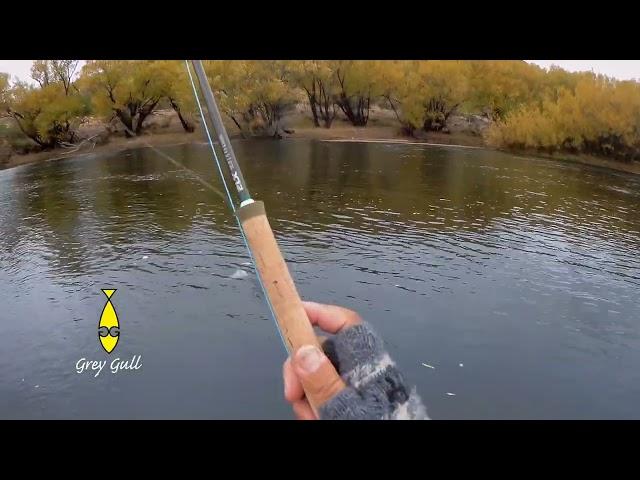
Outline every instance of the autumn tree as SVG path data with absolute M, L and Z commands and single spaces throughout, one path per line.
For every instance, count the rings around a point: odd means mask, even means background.
M 191 114 L 195 109 L 195 104 L 193 91 L 188 76 L 185 63 L 181 61 L 170 60 L 168 61 L 156 61 L 152 63 L 150 67 L 157 83 L 158 89 L 167 100 L 177 115 L 184 130 L 189 133 L 195 131 L 195 126 Z
M 419 78 L 416 61 L 383 61 L 377 65 L 380 94 L 394 114 L 401 127 L 402 132 L 406 135 L 413 136 L 415 131 L 424 122 L 424 111 L 417 91 L 419 84 Z
M 6 86 L 1 103 L 6 116 L 12 118 L 20 131 L 42 148 L 50 148 L 67 143 L 74 143 L 77 138 L 77 129 L 83 118 L 88 112 L 88 106 L 84 99 L 73 86 L 73 76 L 77 65 L 77 61 L 53 60 L 39 60 L 34 62 L 32 74 L 40 86 L 35 87 L 19 81 L 10 89 Z
M 166 92 L 165 77 L 159 75 L 161 68 L 153 61 L 145 61 L 93 60 L 86 63 L 82 70 L 81 85 L 91 97 L 96 113 L 108 119 L 117 118 L 125 128 L 126 137 L 141 135 L 145 120 L 151 115 Z
M 338 87 L 337 92 L 336 103 L 349 121 L 355 126 L 366 126 L 368 122 L 369 118 L 371 103 L 378 94 L 378 87 L 375 76 L 371 73 L 370 62 L 365 61 L 349 60 L 335 62 L 334 72 Z
M 60 83 L 64 89 L 65 95 L 69 95 L 73 84 L 74 77 L 77 72 L 79 64 L 79 60 L 35 60 L 31 68 L 31 77 L 43 88 L 53 83 Z
M 640 159 L 640 84 L 633 81 L 620 82 L 600 75 L 589 74 L 581 76 L 574 88 L 561 88 L 556 98 L 549 96 L 541 102 L 531 102 L 523 105 L 509 114 L 505 119 L 492 126 L 487 134 L 489 145 L 514 149 L 533 149 L 550 153 L 557 152 L 584 153 L 610 157 L 627 161 Z
M 12 89 L 10 101 L 5 111 L 7 115 L 13 119 L 22 133 L 43 148 L 51 148 L 66 143 L 72 143 L 76 141 L 76 131 L 83 117 L 87 112 L 87 106 L 79 95 L 65 95 L 62 85 L 53 83 L 43 88 L 33 87 L 24 83 L 17 83 Z
M 248 134 L 266 135 L 278 138 L 282 136 L 282 127 L 281 122 L 284 111 L 299 100 L 297 92 L 291 88 L 289 63 L 285 61 L 210 61 L 205 63 L 205 70 L 213 89 L 219 94 L 221 110 L 230 118 L 244 135 Z
M 294 105 L 300 99 L 296 91 L 291 89 L 289 78 L 290 72 L 288 62 L 284 61 L 247 61 L 246 80 L 248 84 L 250 104 L 245 116 L 250 126 L 255 130 L 264 134 L 278 138 L 282 137 L 282 127 L 281 122 L 283 115 L 287 108 Z
M 540 79 L 540 86 L 537 88 L 543 91 L 534 96 L 538 99 L 549 98 L 555 101 L 557 101 L 560 94 L 563 90 L 574 91 L 580 79 L 588 79 L 590 73 L 585 72 L 571 73 L 557 66 L 552 65 Z
M 248 110 L 250 103 L 249 93 L 246 89 L 247 85 L 245 73 L 247 68 L 245 61 L 221 60 L 223 61 L 203 61 L 204 69 L 212 89 L 215 93 L 221 111 L 231 119 L 238 129 L 243 137 L 246 136 L 245 128 L 242 124 L 244 120 L 242 114 Z
M 320 119 L 324 128 L 330 128 L 332 123 L 335 118 L 337 113 L 335 100 L 336 94 L 336 76 L 332 67 L 334 62 L 311 60 L 291 61 L 291 81 L 293 85 L 302 89 L 305 93 L 308 99 L 313 118 L 314 126 L 321 127 Z
M 471 92 L 470 101 L 475 107 L 484 111 L 490 119 L 495 121 L 503 119 L 512 111 L 527 103 L 535 101 L 540 103 L 546 96 L 544 81 L 545 71 L 541 67 L 516 60 L 506 60 L 493 61 L 476 61 L 470 62 L 471 76 Z
M 439 131 L 445 128 L 450 115 L 468 98 L 470 72 L 468 63 L 463 61 L 435 61 L 420 62 L 419 67 L 422 83 L 422 94 L 424 98 L 425 114 L 423 125 L 424 131 Z
M 377 81 L 382 95 L 400 123 L 404 133 L 412 136 L 417 129 L 428 131 L 438 131 L 444 129 L 451 114 L 469 97 L 469 64 L 461 61 L 385 61 L 375 63 Z

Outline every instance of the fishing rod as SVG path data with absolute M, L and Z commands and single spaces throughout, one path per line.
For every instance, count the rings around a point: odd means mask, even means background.
M 201 106 L 188 62 L 185 62 L 206 132 L 221 179 L 227 193 L 230 206 L 236 217 L 268 304 L 288 353 L 294 354 L 302 345 L 312 345 L 321 348 L 312 326 L 307 316 L 294 283 L 269 223 L 263 201 L 255 201 L 250 194 L 225 128 L 201 60 L 191 60 L 208 112 L 208 117 L 216 134 L 226 161 L 229 173 L 233 180 L 240 203 L 239 208 L 235 206 L 225 180 Z M 311 406 L 317 413 L 318 402 L 307 394 L 307 398 Z

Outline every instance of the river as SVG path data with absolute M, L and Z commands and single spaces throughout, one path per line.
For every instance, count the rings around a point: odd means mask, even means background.
M 235 141 L 236 153 L 254 198 L 265 201 L 271 224 L 303 298 L 353 308 L 377 328 L 408 381 L 417 386 L 432 419 L 640 418 L 640 324 L 638 302 L 640 287 L 640 178 L 572 163 L 517 157 L 487 150 L 421 146 L 293 141 Z M 286 354 L 267 309 L 236 224 L 224 201 L 150 148 L 113 153 L 98 153 L 0 171 L 0 418 L 294 418 L 282 395 L 281 367 Z M 221 189 L 206 144 L 163 146 L 162 150 Z M 101 288 L 117 288 L 112 300 L 120 320 L 121 338 L 114 352 L 107 356 L 98 342 L 97 325 L 106 299 Z M 113 359 L 129 360 L 140 355 L 139 369 L 111 371 Z M 107 361 L 103 371 L 78 371 L 80 361 Z

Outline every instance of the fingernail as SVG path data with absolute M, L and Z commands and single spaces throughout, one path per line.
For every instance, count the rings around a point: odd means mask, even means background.
M 296 354 L 296 362 L 301 369 L 308 373 L 313 373 L 319 368 L 324 358 L 324 356 L 318 348 L 312 345 L 305 345 L 298 350 Z

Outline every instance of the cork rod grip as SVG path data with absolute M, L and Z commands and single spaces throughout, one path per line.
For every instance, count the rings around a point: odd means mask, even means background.
M 255 201 L 242 207 L 237 211 L 259 275 L 274 312 L 280 331 L 290 353 L 295 353 L 302 345 L 314 345 L 321 349 L 319 341 L 307 316 L 296 288 L 267 219 L 263 202 Z M 307 398 L 316 413 L 319 406 L 307 393 Z

